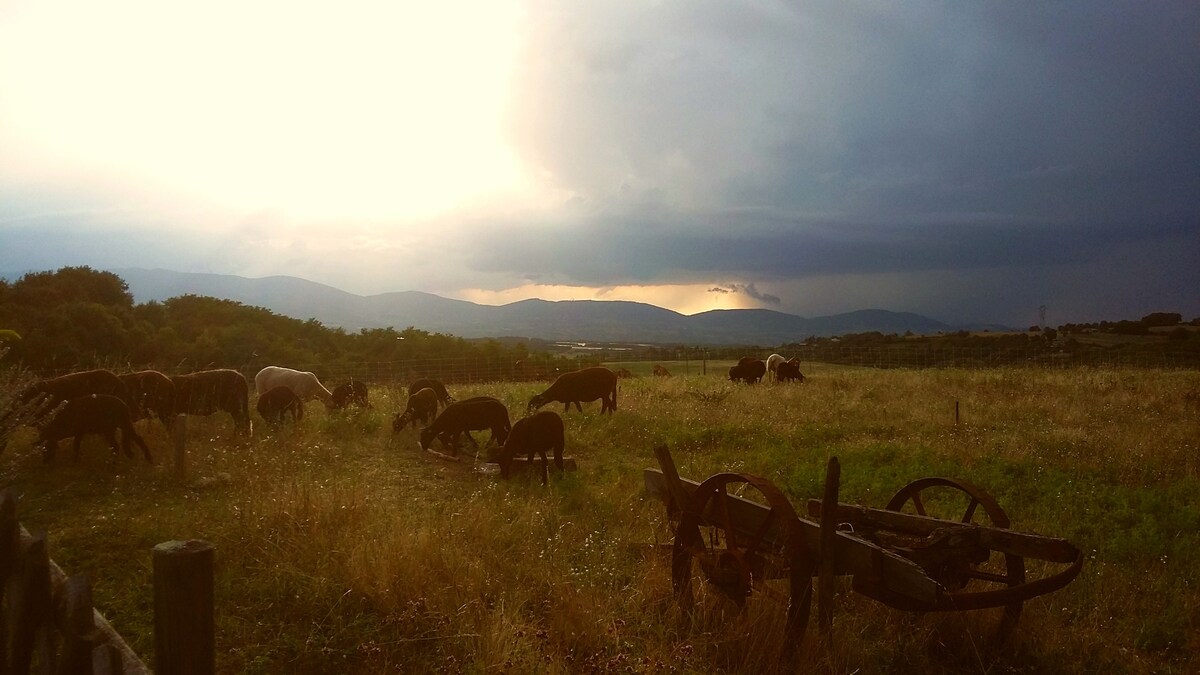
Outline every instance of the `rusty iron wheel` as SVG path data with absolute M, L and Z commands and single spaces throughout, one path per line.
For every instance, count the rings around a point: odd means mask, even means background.
M 988 492 L 966 481 L 940 477 L 927 477 L 912 482 L 900 489 L 886 505 L 888 510 L 971 524 L 976 524 L 1005 529 L 1010 527 L 1009 517 Z M 1000 585 L 1010 588 L 1024 584 L 1026 579 L 1024 560 L 1021 556 L 1009 553 L 996 554 L 993 550 L 984 561 L 972 565 L 961 580 L 963 589 L 949 593 L 952 600 L 956 595 L 967 599 L 981 584 Z M 1023 607 L 1023 601 L 1016 600 L 1005 605 L 995 633 L 997 643 L 1003 645 L 1010 636 L 1018 621 Z
M 722 595 L 742 608 L 753 593 L 757 592 L 787 605 L 784 654 L 793 654 L 802 641 L 810 612 L 815 561 L 805 553 L 797 516 L 791 504 L 778 488 L 767 479 L 744 473 L 722 473 L 711 476 L 696 488 L 682 514 L 676 531 L 672 560 L 673 587 L 680 606 L 689 613 L 695 606 L 693 560 L 698 564 L 700 574 Z M 752 486 L 762 498 L 755 501 L 770 507 L 766 518 L 756 523 L 738 522 L 736 505 L 730 506 L 739 498 L 730 494 L 731 486 Z M 766 585 L 767 579 L 787 579 L 787 592 L 774 591 Z M 702 534 L 701 527 L 706 522 L 710 534 L 706 537 Z

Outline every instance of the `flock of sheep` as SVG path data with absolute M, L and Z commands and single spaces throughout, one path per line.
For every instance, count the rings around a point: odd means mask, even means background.
M 169 377 L 153 369 L 120 375 L 100 368 L 40 381 L 21 391 L 0 419 L 0 452 L 10 431 L 20 424 L 36 425 L 46 461 L 52 461 L 59 441 L 74 438 L 74 457 L 78 459 L 82 436 L 92 434 L 104 435 L 115 452 L 122 451 L 131 458 L 133 442 L 141 448 L 147 462 L 154 462 L 148 446 L 132 426 L 136 419 L 156 417 L 169 428 L 178 414 L 209 415 L 221 410 L 231 414 L 240 430 L 250 431 L 249 384 L 241 373 L 227 368 Z M 617 380 L 629 371 L 591 367 L 559 375 L 546 390 L 530 398 L 524 418 L 510 424 L 508 409 L 497 399 L 483 396 L 456 402 L 439 380 L 421 379 L 409 385 L 407 405 L 393 420 L 393 432 L 420 424 L 420 446 L 429 451 L 435 438 L 452 451 L 464 435 L 474 445 L 470 432 L 488 430 L 498 446 L 501 475 L 507 478 L 516 455 L 542 456 L 542 484 L 548 482 L 548 452 L 561 472 L 563 468 L 564 426 L 558 413 L 538 410 L 549 403 L 563 403 L 566 413 L 572 404 L 582 413 L 582 403 L 601 400 L 601 414 L 617 410 Z M 279 425 L 289 416 L 295 421 L 303 418 L 305 400 L 320 399 L 330 410 L 354 405 L 370 407 L 366 385 L 352 380 L 329 391 L 312 372 L 267 365 L 254 378 L 257 411 L 268 424 Z M 773 354 L 766 362 L 747 356 L 729 370 L 729 380 L 755 383 L 768 372 L 779 382 L 803 380 L 798 361 Z M 664 367 L 655 365 L 654 374 L 670 376 Z M 115 431 L 122 431 L 122 444 L 118 446 Z

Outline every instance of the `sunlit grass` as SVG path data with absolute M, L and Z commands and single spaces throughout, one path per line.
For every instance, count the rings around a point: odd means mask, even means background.
M 536 480 L 501 481 L 417 451 L 415 431 L 391 434 L 390 416 L 404 405 L 403 389 L 374 388 L 372 410 L 331 413 L 311 403 L 304 421 L 273 430 L 258 422 L 253 439 L 238 439 L 228 415 L 189 419 L 190 480 L 180 485 L 170 474 L 169 435 L 156 423 L 138 423 L 159 461 L 154 467 L 111 454 L 100 439 L 88 440 L 79 465 L 61 451 L 56 465 L 43 465 L 29 430 L 18 431 L 0 461 L 0 484 L 24 495 L 19 511 L 28 528 L 49 530 L 52 556 L 70 572 L 90 574 L 98 606 L 142 655 L 153 654 L 150 549 L 162 540 L 208 538 L 217 546 L 218 668 L 223 672 L 669 672 L 762 672 L 777 667 L 779 607 L 760 601 L 746 614 L 683 617 L 672 601 L 669 565 L 659 558 L 643 559 L 629 544 L 670 541 L 661 504 L 641 499 L 642 468 L 654 466 L 652 447 L 668 443 L 682 475 L 697 479 L 722 471 L 748 471 L 773 479 L 798 507 L 820 492 L 826 460 L 836 454 L 842 462 L 842 500 L 881 507 L 898 488 L 920 476 L 945 475 L 969 479 L 994 493 L 1017 529 L 1068 538 L 1089 556 L 1083 574 L 1065 590 L 1028 602 L 1010 649 L 997 655 L 985 645 L 988 616 L 922 617 L 890 609 L 845 589 L 838 597 L 832 647 L 820 647 L 811 628 L 800 665 L 828 672 L 1193 672 L 1199 667 L 1200 575 L 1200 374 L 1184 372 L 1121 370 L 874 371 L 805 364 L 805 385 L 733 385 L 709 364 L 709 375 L 664 377 L 621 380 L 617 414 L 600 416 L 598 402 L 566 415 L 568 451 L 581 467 L 541 488 Z M 544 382 L 452 388 L 454 396 L 495 395 L 518 417 Z

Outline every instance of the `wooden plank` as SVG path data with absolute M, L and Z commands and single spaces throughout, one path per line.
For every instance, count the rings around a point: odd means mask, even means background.
M 835 536 L 835 573 L 839 575 L 855 575 L 909 598 L 928 603 L 936 602 L 943 592 L 942 587 L 928 576 L 920 566 L 894 552 L 839 530 Z M 731 516 L 739 533 L 753 538 L 767 524 L 763 542 L 768 547 L 780 552 L 783 547 L 783 534 L 778 523 L 766 523 L 770 509 L 762 504 L 731 495 L 728 501 Z M 665 502 L 668 496 L 666 481 L 660 469 L 644 469 L 644 483 L 646 493 Z M 818 523 L 799 517 L 803 543 L 809 555 L 819 556 L 820 529 Z M 700 483 L 696 481 L 682 477 L 679 482 L 689 497 Z M 710 525 L 712 520 L 703 517 L 702 525 Z
M 837 522 L 833 517 L 828 517 L 829 513 L 836 513 L 836 509 L 832 509 L 820 519 L 819 530 L 820 549 L 818 571 L 818 628 L 820 633 L 828 638 L 831 630 L 833 617 L 833 599 L 835 584 L 836 547 L 834 541 L 837 531 Z M 831 457 L 828 462 L 822 503 L 833 505 L 837 504 L 840 481 L 840 463 L 836 457 Z
M 836 518 L 840 522 L 849 522 L 857 526 L 892 531 L 923 537 L 930 535 L 935 531 L 950 528 L 972 532 L 981 545 L 998 552 L 1014 554 L 1022 557 L 1058 563 L 1073 563 L 1078 556 L 1078 548 L 1066 540 L 982 525 L 956 522 L 918 515 L 839 503 Z M 815 499 L 808 502 L 808 511 L 811 517 L 819 517 L 822 510 L 820 501 Z
M 93 664 L 97 663 L 99 650 L 115 651 L 120 658 L 120 662 L 113 665 L 109 672 L 131 675 L 151 675 L 151 671 L 100 612 L 93 608 L 93 620 L 98 632 L 97 646 L 93 652 Z M 53 559 L 49 559 L 48 564 L 52 593 L 56 595 L 61 593 L 60 589 L 67 583 L 67 576 Z M 18 532 L 22 545 L 28 545 L 34 539 L 24 527 L 18 525 Z M 94 666 L 96 672 L 104 672 L 101 668 Z M 106 663 L 107 659 L 99 659 Z
M 166 541 L 154 547 L 152 556 L 155 617 L 155 662 L 157 671 L 163 675 L 212 675 L 215 671 L 214 569 L 215 546 L 203 540 Z

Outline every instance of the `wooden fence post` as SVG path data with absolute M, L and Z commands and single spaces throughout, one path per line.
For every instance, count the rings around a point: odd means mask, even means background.
M 16 503 L 9 490 L 2 490 L 0 494 L 0 608 L 4 607 L 4 597 L 9 578 L 17 569 L 17 561 L 20 550 L 20 537 L 19 524 L 16 518 Z M 9 661 L 7 640 L 0 640 L 0 674 L 7 675 Z M 7 636 L 9 627 L 7 612 L 0 611 L 0 636 Z
M 155 606 L 155 670 L 162 675 L 210 675 L 215 672 L 214 609 L 214 593 L 213 584 L 215 549 L 210 543 L 200 540 L 163 542 L 153 549 L 154 600 Z
M 838 508 L 840 473 L 840 464 L 837 457 L 831 457 L 828 464 L 821 509 L 820 528 L 820 549 L 818 579 L 818 628 L 821 635 L 828 639 L 831 634 L 836 563 L 835 556 L 836 517 Z
M 177 479 L 186 481 L 187 473 L 186 441 L 187 439 L 187 414 L 177 414 L 172 427 L 172 444 L 173 450 L 174 472 Z
M 12 627 L 10 664 L 14 673 L 27 673 L 32 662 L 34 651 L 39 645 L 45 646 L 46 623 L 52 618 L 49 614 L 52 603 L 49 570 L 49 559 L 45 533 L 38 533 L 21 551 L 19 564 L 13 579 L 16 583 L 10 606 L 12 613 L 9 617 Z M 49 673 L 53 671 L 53 664 L 42 663 Z M 43 659 L 50 655 L 43 649 Z

